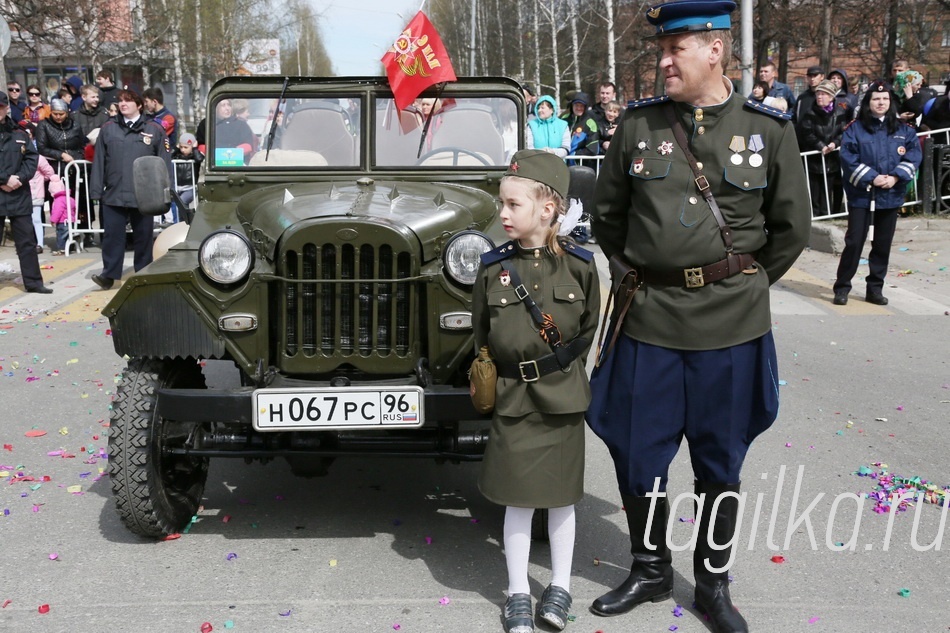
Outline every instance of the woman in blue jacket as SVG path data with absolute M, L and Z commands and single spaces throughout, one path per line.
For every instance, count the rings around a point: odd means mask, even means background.
M 873 224 L 874 230 L 869 258 L 869 272 L 865 301 L 884 306 L 889 302 L 882 292 L 899 209 L 904 203 L 907 183 L 914 179 L 922 156 L 920 145 L 914 129 L 900 120 L 890 86 L 878 80 L 870 85 L 862 101 L 858 118 L 843 132 L 840 155 L 848 204 L 848 226 L 845 238 L 845 247 L 840 260 L 834 290 L 834 305 L 846 305 L 852 285 L 851 281 L 857 270 L 861 253 L 869 228 Z
M 540 149 L 554 154 L 561 158 L 568 156 L 571 144 L 571 138 L 567 121 L 556 116 L 557 108 L 555 100 L 550 96 L 545 95 L 539 98 L 535 106 L 534 111 L 536 116 L 528 122 L 526 137 L 526 149 Z

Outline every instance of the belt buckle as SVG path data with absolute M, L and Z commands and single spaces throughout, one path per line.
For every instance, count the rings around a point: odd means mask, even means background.
M 684 269 L 685 285 L 688 288 L 699 288 L 705 285 L 702 268 L 700 267 Z
M 539 369 L 536 360 L 520 362 L 518 366 L 521 378 L 524 382 L 528 383 L 537 381 L 540 377 Z M 533 367 L 533 377 L 526 376 L 525 370 L 527 368 Z

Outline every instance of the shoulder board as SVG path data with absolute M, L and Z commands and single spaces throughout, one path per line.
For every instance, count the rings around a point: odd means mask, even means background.
M 747 99 L 744 105 L 758 112 L 772 116 L 776 118 L 788 121 L 791 120 L 791 114 L 763 104 L 757 101 L 751 99 Z
M 488 266 L 510 257 L 515 254 L 516 249 L 513 241 L 509 241 L 496 248 L 481 255 L 481 261 L 484 266 Z
M 663 96 L 646 98 L 638 100 L 632 100 L 627 103 L 626 110 L 634 110 L 646 106 L 660 104 L 669 101 L 669 97 L 665 95 Z
M 842 130 L 842 131 L 846 130 L 850 127 L 855 123 L 856 123 L 858 119 L 853 119 L 849 122 L 848 122 Z
M 571 240 L 562 240 L 560 243 L 562 247 L 568 253 L 586 262 L 590 262 L 594 256 L 593 252 L 581 247 Z

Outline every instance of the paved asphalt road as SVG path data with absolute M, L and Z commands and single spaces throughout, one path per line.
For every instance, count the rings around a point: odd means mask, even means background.
M 98 312 L 115 291 L 97 291 L 89 276 L 99 270 L 99 251 L 68 257 L 40 256 L 52 296 L 23 294 L 10 242 L 0 249 L 0 578 L 0 630 L 14 632 L 198 632 L 206 621 L 215 631 L 274 632 L 502 631 L 499 614 L 506 582 L 501 540 L 503 510 L 485 501 L 476 490 L 477 463 L 459 466 L 395 460 L 339 460 L 324 479 L 295 479 L 284 463 L 212 462 L 203 509 L 188 533 L 177 540 L 156 543 L 140 540 L 123 529 L 114 511 L 104 457 L 110 401 L 125 363 L 113 353 L 107 322 Z M 755 632 L 935 632 L 950 629 L 950 596 L 947 575 L 950 534 L 944 534 L 939 506 L 922 504 L 916 542 L 927 545 L 942 533 L 941 551 L 913 550 L 914 508 L 894 516 L 874 513 L 870 499 L 859 512 L 852 493 L 874 492 L 877 480 L 855 474 L 864 467 L 950 486 L 947 454 L 950 413 L 950 221 L 909 217 L 900 221 L 886 293 L 892 301 L 886 308 L 866 304 L 860 283 L 845 308 L 830 304 L 836 257 L 809 250 L 773 292 L 774 329 L 779 351 L 783 407 L 777 424 L 754 444 L 744 469 L 747 498 L 732 592 Z M 693 608 L 690 552 L 675 553 L 675 600 L 645 605 L 625 616 L 600 620 L 586 611 L 590 601 L 625 578 L 629 555 L 610 459 L 598 439 L 588 435 L 586 497 L 579 506 L 573 589 L 576 617 L 568 632 L 707 632 Z M 550 577 L 547 544 L 537 542 L 532 553 L 531 583 L 536 598 Z M 669 484 L 673 496 L 690 489 L 691 477 L 685 448 L 675 461 Z M 692 534 L 688 501 L 674 508 L 674 542 L 686 543 Z M 227 381 L 229 372 L 211 363 L 208 371 Z M 831 551 L 830 545 L 854 542 L 853 551 Z

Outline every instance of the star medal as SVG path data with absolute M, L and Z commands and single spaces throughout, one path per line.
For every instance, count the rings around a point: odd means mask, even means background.
M 743 162 L 742 152 L 746 149 L 744 137 L 740 136 L 733 136 L 730 143 L 729 148 L 734 154 L 730 157 L 730 161 L 733 165 L 740 166 Z
M 760 134 L 752 134 L 749 140 L 748 149 L 755 153 L 749 157 L 749 165 L 753 167 L 760 167 L 763 163 L 763 157 L 758 152 L 764 150 L 764 143 Z
M 637 149 L 641 154 L 645 151 L 649 151 L 650 149 L 649 141 L 641 139 L 637 144 Z
M 499 280 L 502 286 L 507 287 L 510 285 L 511 279 L 510 274 L 508 270 L 502 270 L 499 276 Z
M 643 171 L 644 163 L 643 158 L 638 158 L 633 161 L 633 174 L 639 174 Z
M 673 143 L 670 141 L 663 141 L 657 149 L 657 152 L 662 155 L 667 155 L 672 154 L 674 147 Z

